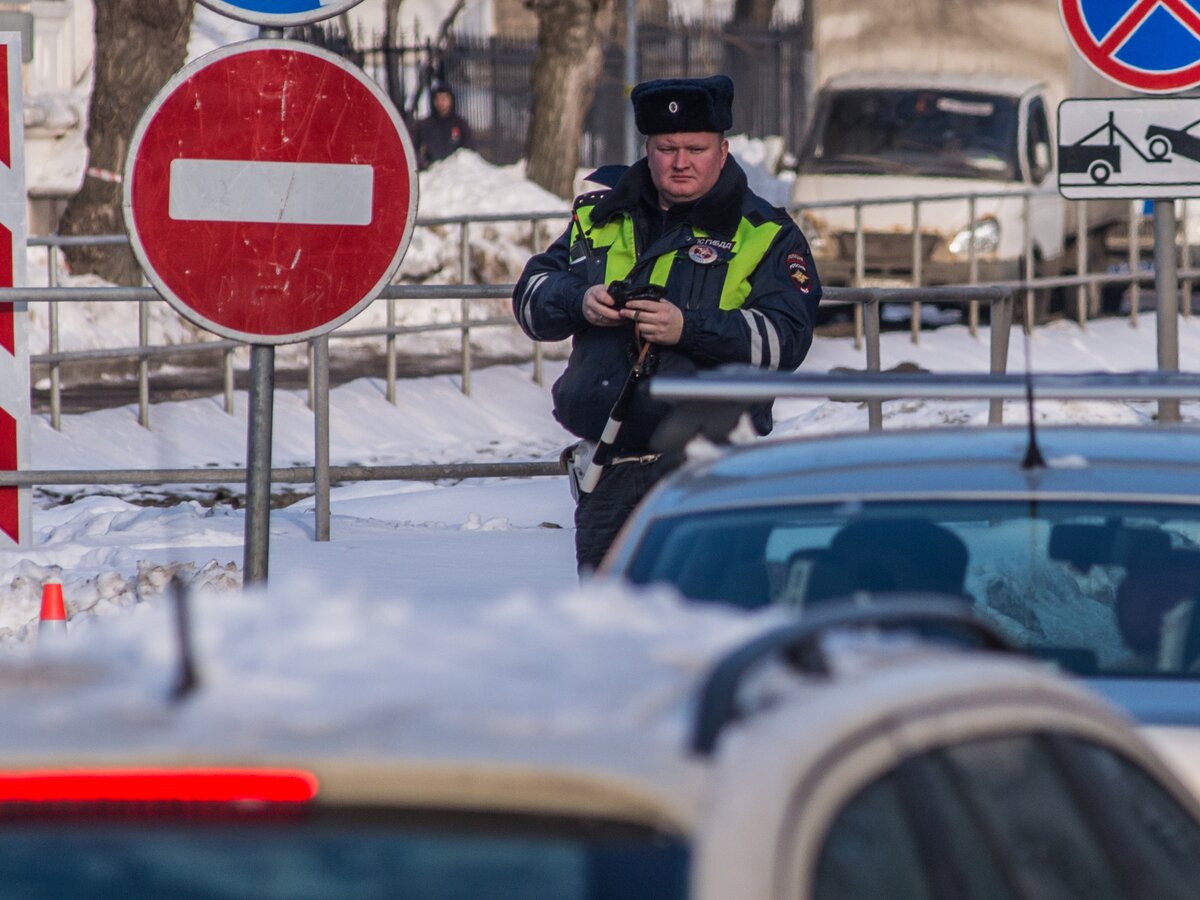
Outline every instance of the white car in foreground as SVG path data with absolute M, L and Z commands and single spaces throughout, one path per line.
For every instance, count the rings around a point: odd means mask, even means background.
M 521 597 L 473 608 L 439 599 L 348 601 L 299 597 L 286 609 L 245 598 L 204 598 L 194 608 L 200 648 L 182 680 L 171 675 L 170 624 L 160 610 L 74 630 L 59 646 L 0 662 L 0 885 L 12 897 L 403 898 L 622 900 L 817 898 L 1187 898 L 1200 882 L 1200 822 L 1194 801 L 1118 712 L 1089 693 L 1007 650 L 997 632 L 954 603 L 911 598 L 868 610 L 831 605 L 799 623 L 777 613 L 690 606 L 665 593 L 634 594 L 597 587 L 553 602 Z

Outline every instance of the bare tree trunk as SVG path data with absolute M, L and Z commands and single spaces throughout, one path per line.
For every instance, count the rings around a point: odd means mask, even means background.
M 433 83 L 444 81 L 445 70 L 444 62 L 451 31 L 455 21 L 466 5 L 465 0 L 456 0 L 454 6 L 440 24 L 435 36 L 431 41 L 427 40 L 426 45 L 427 53 L 420 77 L 408 107 L 407 114 L 414 123 L 420 118 L 416 113 L 422 96 L 427 90 L 432 94 Z M 432 95 L 430 111 L 432 114 Z
M 533 7 L 539 21 L 539 36 L 533 71 L 533 109 L 526 150 L 528 177 L 538 185 L 564 198 L 572 197 L 575 174 L 578 168 L 584 123 L 602 72 L 602 33 L 599 20 L 611 5 L 611 0 L 535 0 Z
M 122 173 L 135 125 L 156 93 L 185 62 L 195 0 L 95 0 L 95 25 L 94 84 L 89 107 L 87 139 L 89 168 L 101 172 Z M 58 228 L 63 235 L 117 234 L 124 230 L 121 208 L 121 184 L 89 175 L 85 177 L 81 190 L 70 201 Z M 142 276 L 133 254 L 124 246 L 70 248 L 66 256 L 73 273 L 92 273 L 116 284 L 138 284 Z
M 399 25 L 399 16 L 402 0 L 384 0 L 384 63 L 387 91 L 393 103 L 407 115 L 405 100 L 405 88 L 402 80 Z

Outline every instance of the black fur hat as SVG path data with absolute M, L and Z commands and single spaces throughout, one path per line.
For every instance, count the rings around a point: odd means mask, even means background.
M 638 84 L 631 93 L 636 125 L 640 133 L 647 136 L 680 132 L 724 132 L 732 128 L 732 106 L 734 87 L 732 80 L 723 74 L 700 79 L 659 79 Z

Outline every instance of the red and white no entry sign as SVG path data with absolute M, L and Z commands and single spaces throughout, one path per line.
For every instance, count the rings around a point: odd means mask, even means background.
M 150 105 L 134 133 L 124 179 L 124 215 L 135 252 L 153 285 L 182 314 L 219 335 L 255 343 L 282 344 L 320 335 L 351 318 L 369 304 L 396 271 L 411 236 L 417 205 L 415 158 L 410 138 L 397 112 L 380 88 L 350 63 L 321 49 L 294 41 L 260 40 L 223 47 L 193 62 L 174 76 Z
M 27 206 L 23 149 L 23 94 L 21 76 L 21 51 L 19 34 L 0 35 L 0 287 L 24 286 L 27 225 L 26 212 Z M 29 359 L 26 332 L 26 303 L 0 303 L 0 472 L 28 469 L 30 462 L 29 433 L 30 411 Z M 30 489 L 0 485 L 0 547 L 28 545 L 32 540 Z

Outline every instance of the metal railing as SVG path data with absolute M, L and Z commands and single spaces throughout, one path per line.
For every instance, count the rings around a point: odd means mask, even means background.
M 852 263 L 852 286 L 865 286 L 867 279 L 866 241 L 870 233 L 864 227 L 863 210 L 875 207 L 905 205 L 911 207 L 911 269 L 908 279 L 912 287 L 922 287 L 925 255 L 922 239 L 922 209 L 930 204 L 961 203 L 967 208 L 965 221 L 972 234 L 978 220 L 978 201 L 1020 199 L 1022 206 L 1021 279 L 981 280 L 979 252 L 975 238 L 967 240 L 965 285 L 988 283 L 1010 289 L 1023 298 L 1023 324 L 1028 332 L 1036 319 L 1035 298 L 1037 291 L 1073 287 L 1076 291 L 1076 322 L 1085 329 L 1089 316 L 1096 315 L 1099 297 L 1096 288 L 1110 284 L 1130 285 L 1130 323 L 1138 325 L 1141 283 L 1152 280 L 1152 274 L 1141 270 L 1143 212 L 1141 200 L 1128 201 L 1126 237 L 1128 273 L 1092 273 L 1089 252 L 1089 201 L 1071 201 L 1075 213 L 1075 275 L 1067 276 L 1036 277 L 1038 260 L 1032 225 L 1032 201 L 1040 197 L 1059 199 L 1056 191 L 1046 188 L 1027 188 L 1011 191 L 990 191 L 908 195 L 871 199 L 818 201 L 788 204 L 787 209 L 802 226 L 805 212 L 833 209 L 852 210 L 854 257 Z M 1193 283 L 1200 271 L 1191 267 L 1191 248 L 1186 232 L 1188 200 L 1178 200 L 1181 211 L 1176 241 L 1180 258 L 1179 276 L 1182 289 L 1181 314 L 1191 317 Z M 920 302 L 912 303 L 912 342 L 919 343 L 921 328 Z M 967 313 L 968 330 L 975 337 L 979 330 L 979 306 L 969 303 Z M 863 327 L 860 311 L 856 309 L 854 327 L 856 347 L 861 346 Z
M 30 246 L 47 246 L 48 287 L 0 289 L 0 302 L 48 303 L 49 352 L 31 356 L 31 363 L 50 366 L 51 425 L 61 428 L 61 365 L 87 360 L 131 359 L 138 360 L 138 421 L 149 428 L 149 362 L 155 359 L 220 352 L 226 412 L 233 413 L 234 383 L 233 353 L 242 345 L 235 341 L 214 340 L 178 345 L 151 345 L 148 338 L 148 303 L 166 301 L 151 287 L 104 287 L 68 288 L 58 285 L 58 255 L 64 246 L 127 242 L 125 235 L 30 238 Z M 470 284 L 470 232 L 472 225 L 492 223 L 530 223 L 530 251 L 541 252 L 540 224 L 545 221 L 567 219 L 567 211 L 461 216 L 420 219 L 418 225 L 458 227 L 460 284 L 387 285 L 378 298 L 388 304 L 386 326 L 374 328 L 341 328 L 309 344 L 309 406 L 328 406 L 328 379 L 316 377 L 317 342 L 329 339 L 384 339 L 386 399 L 396 402 L 398 335 L 457 329 L 461 335 L 461 389 L 469 395 L 472 364 L 470 338 L 473 328 L 517 327 L 510 317 L 471 319 L 472 302 L 509 298 L 512 284 Z M 1087 271 L 1086 215 L 1079 218 L 1080 248 L 1076 275 L 951 286 L 919 286 L 907 288 L 827 287 L 824 294 L 829 301 L 854 305 L 856 349 L 865 349 L 865 370 L 878 373 L 881 366 L 880 305 L 888 303 L 912 304 L 915 341 L 920 331 L 920 304 L 962 305 L 968 309 L 971 333 L 977 337 L 980 305 L 990 307 L 989 373 L 1003 374 L 1006 368 L 1015 296 L 1056 287 L 1076 287 L 1080 297 L 1104 284 L 1129 284 L 1133 300 L 1131 319 L 1136 325 L 1139 284 L 1154 278 L 1153 273 L 1140 271 L 1140 211 L 1131 203 L 1129 273 L 1095 274 Z M 564 472 L 558 463 L 532 462 L 422 466 L 331 466 L 318 458 L 313 466 L 272 469 L 271 480 L 280 483 L 311 483 L 326 492 L 331 481 L 558 475 Z M 88 302 L 135 302 L 139 304 L 138 346 L 84 351 L 61 351 L 58 315 L 59 303 Z M 245 481 L 245 468 L 215 469 L 207 468 L 0 472 L 0 485 L 221 484 Z M 458 321 L 416 325 L 397 325 L 395 302 L 460 300 Z M 918 253 L 921 204 L 947 198 L 914 197 L 885 200 L 913 205 L 915 275 L 920 276 Z M 856 201 L 856 263 L 861 275 L 864 240 L 861 211 L 866 201 Z M 882 428 L 882 400 L 868 397 L 868 428 Z M 1185 240 L 1179 277 L 1190 295 L 1190 280 L 1200 273 L 1190 268 Z M 531 351 L 534 381 L 543 383 L 542 345 L 534 342 Z M 1002 422 L 1002 400 L 990 401 L 989 424 Z M 1026 323 L 1032 321 L 1032 311 L 1027 307 Z M 1086 304 L 1080 301 L 1081 325 Z
M 312 378 L 315 433 L 313 466 L 271 469 L 270 483 L 313 483 L 316 518 L 314 539 L 330 540 L 330 489 L 333 482 L 352 480 L 431 480 L 485 477 L 531 477 L 566 474 L 560 462 L 529 461 L 489 464 L 468 463 L 440 465 L 378 466 L 331 466 L 327 452 L 328 438 L 329 379 L 325 376 Z M 1002 288 L 978 286 L 970 288 L 926 288 L 917 290 L 853 289 L 832 289 L 837 300 L 862 306 L 866 328 L 866 370 L 878 372 L 881 364 L 879 304 L 894 301 L 989 304 L 992 311 L 990 370 L 995 373 L 1005 372 L 1012 305 L 1012 292 Z M 21 471 L 0 473 L 0 486 L 21 486 L 131 484 L 227 484 L 247 481 L 247 467 L 232 468 Z M 0 289 L 0 302 L 50 300 L 61 303 L 94 298 L 97 294 L 113 299 L 135 299 L 144 305 L 158 296 L 151 288 L 40 288 Z M 392 285 L 383 291 L 386 299 L 414 296 L 454 296 L 511 297 L 512 285 L 458 285 L 416 286 Z M 870 429 L 882 428 L 882 406 L 879 400 L 868 400 L 868 420 Z M 989 422 L 1001 422 L 1002 404 L 996 400 L 989 411 Z M 327 367 L 327 343 L 322 353 L 314 346 L 313 360 Z M 397 328 L 365 330 L 391 337 Z M 137 348 L 140 355 L 167 348 Z M 480 325 L 478 320 L 462 324 L 463 330 Z M 223 346 L 237 347 L 235 342 L 214 342 Z M 469 365 L 469 355 L 464 354 L 464 366 Z M 146 392 L 138 392 L 144 404 Z M 327 341 L 327 335 L 313 342 Z
M 48 302 L 51 307 L 49 319 L 52 352 L 31 355 L 30 363 L 50 366 L 50 419 L 53 428 L 61 430 L 61 367 L 64 363 L 108 359 L 136 359 L 138 363 L 138 422 L 149 428 L 149 360 L 218 352 L 222 353 L 224 408 L 229 415 L 234 413 L 234 351 L 247 345 L 231 340 L 213 340 L 186 344 L 150 345 L 146 337 L 146 303 L 166 301 L 151 287 L 50 287 L 46 288 L 0 288 L 0 302 Z M 392 285 L 385 286 L 379 298 L 389 303 L 389 324 L 381 328 L 341 328 L 331 333 L 328 338 L 360 340 L 375 337 L 385 338 L 386 394 L 389 401 L 395 403 L 397 374 L 395 338 L 399 335 L 458 329 L 462 336 L 461 373 L 463 393 L 470 395 L 471 352 L 469 343 L 471 330 L 486 327 L 518 327 L 510 317 L 479 319 L 470 318 L 471 301 L 511 298 L 514 285 Z M 1012 318 L 1010 285 L 977 285 L 960 287 L 944 286 L 913 289 L 829 288 L 825 293 L 837 302 L 854 304 L 866 328 L 865 368 L 876 372 L 881 364 L 879 305 L 886 303 L 924 302 L 954 305 L 987 305 L 993 307 L 989 367 L 992 372 L 1004 372 Z M 139 342 L 137 347 L 68 351 L 56 350 L 57 304 L 77 302 L 132 302 L 139 303 Z M 460 319 L 454 322 L 413 325 L 394 325 L 394 301 L 446 300 L 461 299 Z M 532 341 L 533 380 L 543 384 L 543 346 Z M 309 407 L 315 407 L 313 349 L 318 339 L 309 342 Z M 879 427 L 879 410 L 872 410 L 871 427 Z
M 66 363 L 105 360 L 136 360 L 138 369 L 138 422 L 149 428 L 149 364 L 151 360 L 221 353 L 225 412 L 234 414 L 234 351 L 243 345 L 235 341 L 214 339 L 185 344 L 153 345 L 149 342 L 148 303 L 164 299 L 151 287 L 60 288 L 58 275 L 61 250 L 65 247 L 128 244 L 127 235 L 30 237 L 28 245 L 47 247 L 47 288 L 9 289 L 8 298 L 22 302 L 48 302 L 48 352 L 30 355 L 30 363 L 49 366 L 51 427 L 61 431 L 62 365 Z M 418 219 L 417 224 L 424 227 L 458 226 L 459 285 L 387 285 L 379 296 L 388 303 L 385 328 L 365 329 L 341 328 L 330 335 L 338 339 L 385 338 L 386 391 L 389 402 L 395 402 L 397 374 L 397 336 L 451 330 L 460 331 L 462 387 L 464 394 L 470 395 L 471 356 L 470 329 L 512 325 L 512 319 L 471 319 L 469 309 L 471 301 L 509 297 L 512 286 L 464 286 L 470 283 L 470 229 L 473 224 L 530 224 L 530 252 L 542 251 L 541 222 L 568 219 L 569 211 L 537 211 L 519 214 L 476 214 L 469 216 L 427 217 Z M 58 304 L 66 302 L 138 302 L 138 345 L 109 349 L 61 351 L 61 334 Z M 395 300 L 461 300 L 459 322 L 416 325 L 396 325 Z M 543 347 L 536 343 L 533 350 L 535 382 L 543 383 Z M 313 404 L 311 343 L 309 353 L 309 407 Z
M 126 235 L 75 237 L 52 236 L 29 239 L 30 246 L 47 246 L 47 289 L 13 299 L 49 302 L 49 351 L 31 356 L 31 363 L 49 366 L 50 417 L 53 428 L 61 429 L 62 365 L 74 362 L 129 359 L 138 362 L 138 421 L 148 428 L 150 360 L 221 353 L 225 410 L 232 414 L 234 399 L 234 353 L 239 345 L 234 341 L 209 340 L 192 343 L 154 346 L 148 341 L 148 302 L 162 299 L 152 288 L 58 288 L 58 256 L 64 246 L 127 243 Z M 384 339 L 386 395 L 395 403 L 398 336 L 450 330 L 460 333 L 461 389 L 469 396 L 472 364 L 471 329 L 511 326 L 509 317 L 471 319 L 470 307 L 475 301 L 507 298 L 511 285 L 470 285 L 470 232 L 472 225 L 529 223 L 531 252 L 542 251 L 541 222 L 568 218 L 565 210 L 513 214 L 504 213 L 420 218 L 417 224 L 426 227 L 455 227 L 458 231 L 459 285 L 389 285 L 380 296 L 387 303 L 386 324 L 381 328 L 340 328 L 330 335 L 336 340 Z M 1086 203 L 1078 202 L 1076 275 L 1032 278 L 1033 258 L 1027 213 L 1025 278 L 981 283 L 978 277 L 978 254 L 973 240 L 969 242 L 967 285 L 999 287 L 1025 299 L 1024 324 L 1029 329 L 1034 318 L 1033 297 L 1035 291 L 1074 287 L 1077 292 L 1077 320 L 1083 328 L 1100 286 L 1128 283 L 1131 299 L 1130 322 L 1137 324 L 1140 307 L 1140 285 L 1153 279 L 1152 272 L 1141 270 L 1140 203 L 1130 202 L 1128 243 L 1129 273 L 1089 273 Z M 83 301 L 138 302 L 138 341 L 136 346 L 101 350 L 61 351 L 58 303 Z M 913 206 L 913 287 L 922 287 L 920 228 L 922 204 L 957 200 L 968 204 L 968 220 L 974 222 L 977 200 L 1022 195 L 1002 192 L 981 192 L 897 197 L 871 201 L 834 201 L 793 206 L 794 215 L 806 210 L 851 206 L 855 212 L 855 284 L 864 284 L 865 240 L 861 211 L 867 206 L 905 204 Z M 397 325 L 395 301 L 455 299 L 460 301 L 459 321 L 419 325 Z M 1182 241 L 1180 277 L 1183 288 L 1182 314 L 1190 316 L 1192 281 L 1200 272 L 1191 268 L 1188 241 Z M 912 341 L 919 343 L 922 302 L 948 303 L 945 292 L 926 301 L 906 299 L 894 294 L 880 302 L 909 302 L 912 307 Z M 856 349 L 863 349 L 866 303 L 854 304 L 854 337 Z M 978 337 L 980 301 L 965 302 L 969 332 Z M 543 383 L 543 346 L 533 344 L 534 381 Z M 824 294 L 829 302 L 845 302 L 847 289 L 827 288 Z M 309 354 L 309 406 L 313 404 L 311 348 Z M 1041 192 L 1025 191 L 1026 213 L 1031 197 Z

